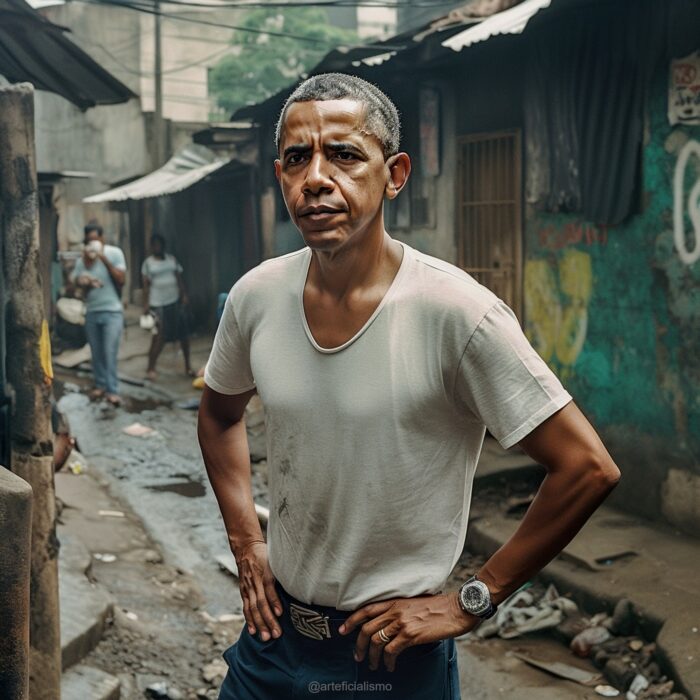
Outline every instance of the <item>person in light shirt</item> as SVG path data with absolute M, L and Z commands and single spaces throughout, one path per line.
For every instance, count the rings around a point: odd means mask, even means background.
M 410 157 L 399 149 L 399 120 L 396 108 L 378 88 L 351 75 L 327 74 L 306 79 L 288 98 L 278 122 L 276 171 L 286 206 L 306 245 L 300 251 L 266 261 L 240 279 L 230 292 L 207 367 L 199 415 L 199 442 L 237 564 L 246 625 L 236 643 L 223 654 L 230 668 L 220 691 L 220 700 L 271 700 L 318 697 L 372 700 L 448 700 L 461 697 L 454 638 L 470 631 L 563 549 L 616 484 L 621 474 L 596 434 L 555 375 L 529 344 L 510 308 L 462 270 L 393 239 L 384 227 L 384 202 L 400 196 L 411 171 Z M 517 444 L 547 469 L 547 477 L 514 535 L 456 592 L 444 593 L 444 584 L 462 552 L 468 521 L 472 482 L 487 428 L 505 449 Z M 265 542 L 256 516 L 244 417 L 245 406 L 256 391 L 264 404 L 267 431 L 270 516 Z
M 190 363 L 190 355 L 189 332 L 186 309 L 189 303 L 183 278 L 183 268 L 173 255 L 166 253 L 164 237 L 155 233 L 151 238 L 151 254 L 144 261 L 141 269 L 143 282 L 144 314 L 151 313 L 156 317 L 156 332 L 153 336 L 148 356 L 147 378 L 153 380 L 157 378 L 156 366 L 157 360 L 166 342 L 179 341 L 184 357 L 185 371 L 188 376 L 195 376 Z
M 113 405 L 121 405 L 118 388 L 117 359 L 124 323 L 124 317 L 121 295 L 126 273 L 126 264 L 123 251 L 118 247 L 105 244 L 103 227 L 92 221 L 84 229 L 84 249 L 82 257 L 78 259 L 70 278 L 85 293 L 86 307 L 85 328 L 90 350 L 95 386 L 91 394 L 92 399 L 104 398 Z

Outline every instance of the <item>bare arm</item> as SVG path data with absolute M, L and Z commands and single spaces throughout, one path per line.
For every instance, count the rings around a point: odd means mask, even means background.
M 578 408 L 570 403 L 538 427 L 519 443 L 526 453 L 546 468 L 547 474 L 525 516 L 513 536 L 484 564 L 477 576 L 488 585 L 495 603 L 501 602 L 560 553 L 614 488 L 620 478 L 620 472 L 591 425 Z
M 126 270 L 116 268 L 108 259 L 104 254 L 100 254 L 98 257 L 103 262 L 107 269 L 110 276 L 120 291 L 124 284 L 126 276 Z
M 144 275 L 143 280 L 143 304 L 144 312 L 148 313 L 150 306 L 150 279 Z
M 181 272 L 176 272 L 176 275 L 181 303 L 187 305 L 189 300 L 187 295 L 186 288 L 183 277 Z
M 280 636 L 281 630 L 270 607 L 279 615 L 283 611 L 274 587 L 274 579 L 267 563 L 267 549 L 256 513 L 252 492 L 250 458 L 244 417 L 245 407 L 255 392 L 251 390 L 244 393 L 230 396 L 218 393 L 205 385 L 199 410 L 198 437 L 208 475 L 222 514 L 230 546 L 237 562 L 245 615 L 251 634 L 258 630 L 263 640 L 269 639 L 269 635 Z

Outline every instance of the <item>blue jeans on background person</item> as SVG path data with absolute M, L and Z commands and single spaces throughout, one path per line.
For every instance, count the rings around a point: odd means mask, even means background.
M 105 391 L 110 394 L 118 394 L 117 361 L 118 353 L 124 322 L 123 312 L 119 311 L 87 311 L 85 323 L 86 335 L 91 349 L 93 373 L 96 387 Z

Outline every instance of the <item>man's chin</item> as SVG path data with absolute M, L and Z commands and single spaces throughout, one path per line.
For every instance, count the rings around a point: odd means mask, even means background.
M 305 243 L 310 249 L 326 250 L 336 248 L 342 245 L 345 239 L 341 232 L 336 229 L 330 229 L 326 230 L 299 230 Z

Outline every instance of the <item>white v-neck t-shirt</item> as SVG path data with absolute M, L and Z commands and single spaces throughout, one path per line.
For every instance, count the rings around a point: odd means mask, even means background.
M 273 574 L 290 594 L 306 603 L 352 610 L 375 600 L 440 592 L 464 546 L 475 469 L 487 427 L 505 449 L 512 446 L 572 399 L 529 343 L 509 307 L 462 270 L 402 244 L 404 253 L 399 270 L 378 308 L 359 332 L 340 347 L 327 349 L 316 344 L 305 317 L 302 295 L 312 254 L 308 248 L 262 263 L 239 280 L 230 292 L 204 377 L 208 387 L 230 396 L 256 387 L 265 408 L 271 517 L 268 526 L 268 556 Z

